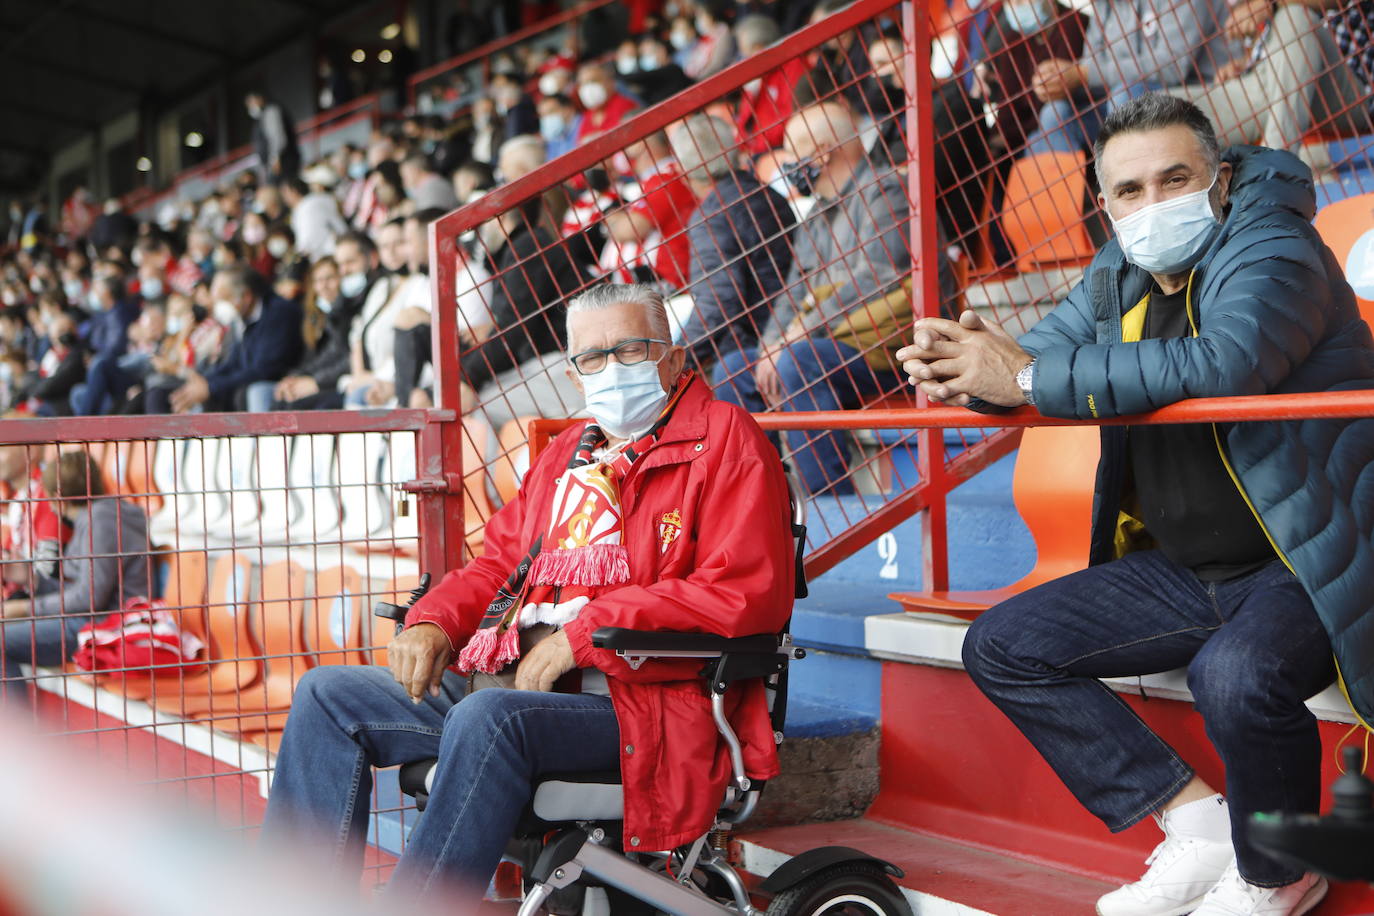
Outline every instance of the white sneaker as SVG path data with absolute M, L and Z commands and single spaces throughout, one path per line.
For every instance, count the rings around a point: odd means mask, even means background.
M 1278 887 L 1262 887 L 1249 884 L 1242 878 L 1234 862 L 1195 911 L 1195 916 L 1301 916 L 1316 907 L 1326 895 L 1329 887 L 1326 879 L 1311 873 L 1304 874 L 1297 882 Z
M 1146 859 L 1147 871 L 1139 880 L 1107 894 L 1098 900 L 1096 910 L 1099 916 L 1179 916 L 1193 912 L 1234 861 L 1234 852 L 1230 842 L 1218 842 L 1171 833 L 1167 819 L 1155 816 L 1166 837 Z

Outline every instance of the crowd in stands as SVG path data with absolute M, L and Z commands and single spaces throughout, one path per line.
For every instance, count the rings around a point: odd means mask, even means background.
M 673 0 L 633 11 L 635 29 L 597 55 L 515 46 L 492 59 L 490 79 L 470 106 L 444 115 L 415 113 L 376 130 L 366 147 L 346 146 L 306 164 L 269 93 L 248 94 L 260 164 L 201 201 L 168 209 L 158 222 L 136 222 L 113 199 L 100 208 L 79 188 L 51 228 L 41 206 L 14 209 L 0 272 L 0 407 L 39 416 L 430 405 L 433 401 L 427 227 L 436 218 L 612 129 L 639 111 L 843 7 L 839 0 L 814 4 Z M 620 151 L 555 192 L 528 200 L 459 240 L 456 303 L 466 410 L 480 410 L 495 429 L 525 414 L 567 415 L 581 406 L 561 364 L 563 298 L 596 279 L 656 284 L 668 297 L 690 295 L 682 330 L 697 366 L 723 396 L 754 409 L 852 408 L 901 385 L 891 359 L 913 317 L 906 120 L 907 62 L 899 25 L 880 17 L 783 63 L 720 104 Z M 1086 148 L 1102 115 L 1121 99 L 1151 88 L 1178 92 L 1208 110 L 1224 139 L 1295 148 L 1311 125 L 1332 116 L 1351 129 L 1365 129 L 1368 64 L 1362 11 L 1207 0 L 1127 4 L 1098 0 L 1089 14 L 1051 0 L 996 3 L 959 27 L 960 62 L 931 99 L 935 127 L 942 306 L 956 302 L 955 268 L 996 199 L 1012 162 L 1029 150 Z M 822 437 L 798 452 L 810 488 L 845 489 L 843 443 Z

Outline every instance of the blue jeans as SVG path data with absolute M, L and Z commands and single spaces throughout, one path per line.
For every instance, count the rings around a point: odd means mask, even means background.
M 88 364 L 85 382 L 74 386 L 70 399 L 72 413 L 77 416 L 91 416 L 107 414 L 112 410 L 115 404 L 124 401 L 125 391 L 142 379 L 142 370 L 134 371 L 132 366 L 126 365 L 130 353 L 117 356 L 97 356 Z
M 1188 684 L 1210 740 L 1224 764 L 1234 846 L 1241 875 L 1253 884 L 1276 886 L 1296 880 L 1302 872 L 1267 857 L 1247 843 L 1248 818 L 1255 812 L 1317 812 L 1320 798 L 1320 742 L 1316 720 L 1303 702 L 1330 684 L 1335 675 L 1330 642 L 1310 600 L 1296 578 L 1277 560 L 1252 573 L 1222 582 L 1204 582 L 1157 551 L 1144 551 L 1043 584 L 990 609 L 970 626 L 962 649 L 970 677 L 1034 745 L 1078 800 L 1113 831 L 1122 831 L 1161 807 L 1191 780 L 1195 772 L 1098 678 L 1144 675 L 1187 666 Z
M 426 810 L 411 833 L 388 888 L 392 893 L 426 895 L 452 886 L 472 891 L 486 888 L 537 779 L 544 773 L 619 769 L 619 729 L 609 697 L 488 688 L 463 697 L 464 679 L 447 672 L 440 695 L 415 705 L 384 667 L 323 666 L 308 671 L 299 682 L 283 737 L 264 826 L 264 837 L 273 842 L 297 841 L 313 844 L 340 873 L 356 874 L 362 863 L 372 782 L 371 767 L 387 767 L 436 756 L 439 762 Z
M 245 411 L 253 413 L 271 412 L 276 388 L 278 383 L 274 381 L 260 381 L 251 383 L 245 388 Z
M 0 642 L 4 643 L 0 655 L 0 701 L 20 701 L 28 694 L 28 681 L 20 676 L 19 665 L 42 666 L 60 665 L 69 659 L 76 649 L 76 638 L 79 631 L 91 618 L 85 615 L 47 616 L 28 619 L 13 619 L 0 624 Z
M 865 399 L 902 384 L 895 372 L 874 370 L 856 349 L 828 338 L 807 338 L 790 345 L 775 357 L 783 398 L 782 411 L 823 411 L 857 407 Z M 823 491 L 838 495 L 853 493 L 847 438 L 842 433 L 801 430 L 786 433 L 791 458 L 809 491 L 814 494 Z M 753 369 L 758 359 L 756 347 L 724 353 L 713 372 L 713 384 L 717 398 L 756 413 L 768 408 L 755 383 Z

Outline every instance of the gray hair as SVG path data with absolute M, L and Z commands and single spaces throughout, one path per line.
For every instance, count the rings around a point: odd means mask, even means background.
M 735 24 L 734 31 L 736 42 L 739 46 L 748 46 L 756 49 L 766 47 L 777 41 L 781 34 L 778 24 L 770 17 L 763 15 L 756 14 L 743 17 Z
M 643 283 L 626 284 L 605 283 L 592 287 L 570 300 L 566 309 L 567 316 L 566 337 L 571 345 L 571 325 L 574 314 L 600 310 L 623 304 L 640 304 L 644 309 L 652 332 L 657 338 L 672 342 L 672 332 L 664 297 L 652 287 Z
M 729 174 L 735 167 L 735 129 L 720 118 L 702 114 L 688 118 L 670 133 L 670 145 L 687 179 L 702 182 Z
M 1103 122 L 1094 145 L 1094 168 L 1099 187 L 1103 186 L 1102 164 L 1105 147 L 1112 138 L 1121 134 L 1150 132 L 1176 126 L 1184 126 L 1192 131 L 1202 149 L 1210 171 L 1215 175 L 1221 162 L 1220 148 L 1214 125 L 1200 108 L 1188 101 L 1161 93 L 1150 93 L 1138 97 L 1113 110 Z
M 545 163 L 547 159 L 547 146 L 542 136 L 531 134 L 516 135 L 502 143 L 498 150 L 497 163 L 499 164 L 501 157 L 508 153 L 517 155 L 525 166 L 531 171 Z
M 257 273 L 251 267 L 241 264 L 233 264 L 216 270 L 212 282 L 222 279 L 229 287 L 230 295 L 236 298 L 241 298 L 245 293 L 249 293 L 256 297 L 261 294 Z

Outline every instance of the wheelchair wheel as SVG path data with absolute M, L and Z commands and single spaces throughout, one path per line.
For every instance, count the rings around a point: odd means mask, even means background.
M 848 862 L 824 869 L 803 882 L 777 895 L 769 904 L 766 916 L 911 916 L 911 910 L 901 892 L 882 868 L 866 862 Z

